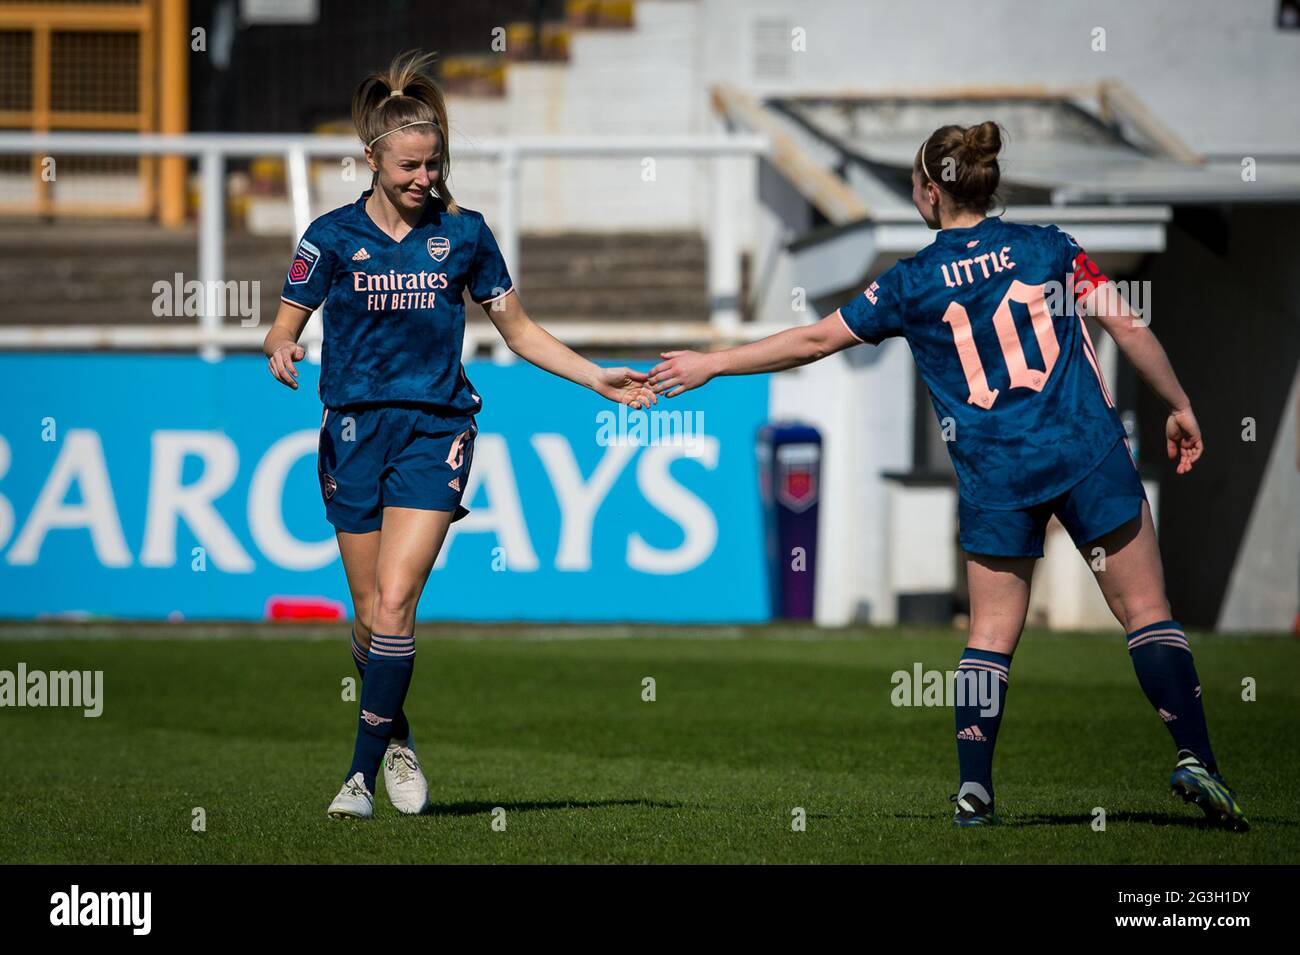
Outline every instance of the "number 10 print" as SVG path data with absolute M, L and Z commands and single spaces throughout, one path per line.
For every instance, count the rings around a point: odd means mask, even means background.
M 1009 372 L 1011 388 L 1024 387 L 1040 393 L 1056 363 L 1060 349 L 1051 316 L 1046 305 L 1044 285 L 1027 285 L 1014 279 L 992 317 L 1003 356 Z M 990 389 L 973 337 L 969 316 L 965 308 L 955 301 L 948 306 L 942 320 L 950 325 L 958 355 L 969 387 L 968 403 L 987 409 L 991 408 L 1000 391 Z M 1045 365 L 1043 370 L 1029 368 L 1011 310 L 1012 301 L 1026 306 Z

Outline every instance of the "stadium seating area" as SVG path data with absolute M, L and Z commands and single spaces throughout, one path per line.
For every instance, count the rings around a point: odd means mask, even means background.
M 192 276 L 196 269 L 195 228 L 167 229 L 143 221 L 101 221 L 52 225 L 27 224 L 23 228 L 0 230 L 0 281 L 6 288 L 5 308 L 0 311 L 0 325 L 143 324 L 176 320 L 152 315 L 153 283 L 177 272 Z M 608 236 L 577 234 L 523 237 L 523 271 L 518 282 L 530 313 L 539 319 L 582 320 L 652 319 L 658 321 L 705 321 L 708 316 L 704 241 L 695 234 L 624 233 Z M 260 281 L 262 315 L 275 315 L 290 251 L 286 238 L 232 230 L 227 235 L 227 266 L 230 277 Z M 46 281 L 31 284 L 24 276 L 41 275 Z M 483 318 L 476 308 L 466 316 L 473 322 Z

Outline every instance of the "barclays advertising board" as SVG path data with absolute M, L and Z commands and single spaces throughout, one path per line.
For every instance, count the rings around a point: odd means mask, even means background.
M 233 356 L 212 364 L 190 356 L 100 355 L 2 355 L 0 364 L 0 617 L 27 618 L 56 614 L 163 619 L 262 619 L 276 598 L 321 598 L 351 610 L 332 528 L 326 521 L 315 467 L 321 407 L 316 396 L 318 366 L 300 362 L 300 389 L 295 393 L 273 382 L 259 356 Z M 768 618 L 754 439 L 768 412 L 768 387 L 764 378 L 726 378 L 644 414 L 624 409 L 529 365 L 475 362 L 466 368 L 484 402 L 465 501 L 472 513 L 453 526 L 419 606 L 419 619 L 592 621 L 751 622 Z

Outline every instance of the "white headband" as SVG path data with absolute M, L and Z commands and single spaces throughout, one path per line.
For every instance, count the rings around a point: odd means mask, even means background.
M 370 141 L 366 146 L 373 147 L 374 143 L 380 139 L 390 134 L 415 125 L 429 124 L 437 126 L 436 121 L 415 121 L 395 128 L 382 133 Z M 389 93 L 390 96 L 395 94 Z
M 926 149 L 930 144 L 931 137 L 929 137 L 923 145 L 920 152 L 921 167 L 926 176 L 927 180 L 934 182 L 933 178 L 929 173 L 926 167 L 924 153 Z

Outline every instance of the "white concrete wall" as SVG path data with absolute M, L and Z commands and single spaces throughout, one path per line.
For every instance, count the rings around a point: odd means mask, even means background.
M 706 84 L 723 80 L 761 91 L 899 91 L 943 87 L 1039 84 L 1054 88 L 1114 78 L 1124 81 L 1159 118 L 1198 151 L 1237 154 L 1300 152 L 1300 97 L 1295 97 L 1300 36 L 1275 29 L 1276 0 L 1094 0 L 1084 4 L 1030 0 L 931 0 L 925 3 L 899 3 L 892 0 L 703 0 L 707 52 L 703 69 Z M 782 21 L 805 31 L 806 52 L 791 52 L 786 79 L 760 79 L 755 70 L 755 20 Z M 1093 29 L 1105 28 L 1106 51 L 1093 52 Z
M 495 135 L 581 135 L 640 136 L 702 134 L 716 131 L 700 69 L 700 3 L 647 1 L 636 3 L 637 28 L 630 30 L 577 30 L 572 38 L 569 63 L 512 63 L 507 72 L 507 91 L 504 100 L 452 97 L 448 105 L 452 130 L 475 140 Z M 708 213 L 709 166 L 704 160 L 657 157 L 651 151 L 642 157 L 577 159 L 557 158 L 526 160 L 523 169 L 521 222 L 525 232 L 629 230 L 657 231 L 703 229 Z M 459 201 L 496 218 L 498 178 L 494 162 L 456 159 L 453 180 Z M 743 190 L 744 205 L 752 205 L 752 190 Z
M 1300 96 L 1295 96 L 1300 36 L 1275 29 L 1276 0 L 1090 0 L 1089 4 L 1045 3 L 1034 0 L 933 0 L 925 4 L 866 0 L 637 0 L 633 31 L 579 30 L 574 35 L 568 64 L 511 64 L 504 101 L 452 96 L 449 105 L 453 129 L 477 139 L 500 133 L 708 134 L 717 128 L 707 99 L 710 86 L 723 81 L 758 94 L 818 91 L 891 91 L 995 85 L 1062 87 L 1089 84 L 1108 77 L 1123 80 L 1160 120 L 1200 152 L 1231 155 L 1300 154 Z M 639 161 L 537 160 L 525 166 L 523 228 L 532 231 L 620 228 L 658 230 L 702 228 L 710 211 L 701 161 L 659 160 L 656 182 L 643 182 Z M 490 164 L 461 161 L 453 174 L 458 198 L 494 218 L 498 177 Z M 744 188 L 735 213 L 749 237 L 752 189 Z M 802 53 L 779 41 L 801 29 Z M 1093 30 L 1105 29 L 1106 51 L 1093 51 Z
M 945 486 L 906 487 L 899 483 L 891 483 L 888 488 L 888 513 L 890 545 L 889 588 L 892 596 L 905 593 L 946 593 L 956 590 L 958 559 L 953 547 L 957 537 L 958 494 L 954 488 Z
M 1300 455 L 1297 450 L 1297 411 L 1300 405 L 1300 368 L 1291 388 L 1259 493 L 1255 500 L 1245 539 L 1241 542 L 1218 624 L 1220 631 L 1288 630 L 1300 605 L 1297 582 L 1300 577 Z

